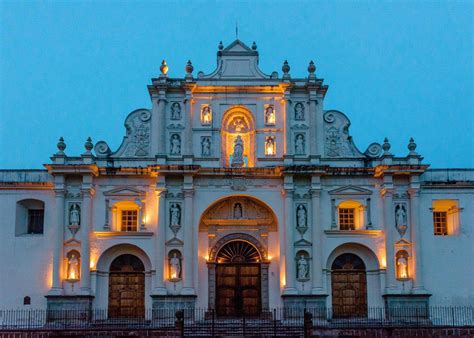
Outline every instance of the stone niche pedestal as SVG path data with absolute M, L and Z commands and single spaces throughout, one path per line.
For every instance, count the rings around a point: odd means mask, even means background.
M 304 309 L 312 313 L 315 318 L 320 314 L 325 317 L 326 315 L 326 302 L 327 294 L 322 294 L 320 295 L 282 295 L 284 309 L 290 313 L 294 311 L 296 316 L 301 316 L 302 313 L 296 314 L 299 310 L 304 311 Z
M 153 310 L 171 310 L 175 311 L 182 310 L 194 309 L 197 295 L 151 295 L 152 301 L 152 306 Z
M 95 296 L 87 295 L 46 295 L 47 303 L 47 312 L 48 320 L 58 320 L 67 319 L 68 316 L 75 319 L 80 319 L 82 318 L 87 319 L 91 315 L 92 307 L 92 302 Z
M 404 317 L 411 316 L 424 317 L 429 318 L 429 298 L 432 294 L 387 294 L 383 295 L 385 301 L 385 305 L 388 316 L 392 317 Z

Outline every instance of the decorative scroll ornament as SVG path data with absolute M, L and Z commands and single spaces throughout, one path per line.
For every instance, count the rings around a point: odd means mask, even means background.
M 325 129 L 325 157 L 341 157 L 345 158 L 350 157 L 360 158 L 365 156 L 356 147 L 353 143 L 351 136 L 349 136 L 349 131 L 350 121 L 342 112 L 331 110 L 324 113 Z M 368 148 L 370 154 L 378 152 L 377 147 L 375 146 L 370 148 L 370 152 Z

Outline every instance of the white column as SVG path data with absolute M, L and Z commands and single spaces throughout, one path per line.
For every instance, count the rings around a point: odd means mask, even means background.
M 92 198 L 94 193 L 93 189 L 82 189 L 81 191 L 83 196 L 82 200 L 81 209 L 81 245 L 81 270 L 80 293 L 82 294 L 89 295 L 91 290 L 90 275 L 90 232 L 92 229 Z
M 293 118 L 292 115 L 291 106 L 289 98 L 289 93 L 285 93 L 283 98 L 282 101 L 282 105 L 284 109 L 285 113 L 284 127 L 285 129 L 285 150 L 284 148 L 285 155 L 292 155 L 293 153 L 293 149 L 291 135 L 291 122 Z
M 293 247 L 293 190 L 286 189 L 283 191 L 285 198 L 285 235 L 286 241 L 285 245 L 286 249 L 285 258 L 285 279 L 286 281 L 284 291 L 283 289 L 283 294 L 297 294 L 297 291 L 295 287 L 295 282 L 296 274 L 295 265 L 296 265 L 294 252 Z
M 193 234 L 194 233 L 193 229 L 194 225 L 193 220 L 193 200 L 194 190 L 190 189 L 185 189 L 187 190 L 183 190 L 184 194 L 184 222 L 183 226 L 184 232 L 184 284 L 182 289 L 181 294 L 186 295 L 195 295 L 193 279 L 194 275 L 193 270 L 193 249 L 194 245 Z
M 321 213 L 320 196 L 321 192 L 318 188 L 318 190 L 311 190 L 312 196 L 312 246 L 313 265 L 312 274 L 312 294 L 323 294 L 323 259 L 322 254 L 323 234 L 324 236 L 322 225 Z
M 317 121 L 316 102 L 315 93 L 310 93 L 309 106 L 309 120 L 310 124 L 308 148 L 308 154 L 311 155 L 315 155 L 317 152 L 317 143 L 316 139 L 317 127 Z
M 163 295 L 167 293 L 164 283 L 164 273 L 165 251 L 165 240 L 166 218 L 166 189 L 158 189 L 156 190 L 158 202 L 158 213 L 157 228 L 155 234 L 155 243 L 155 287 L 154 294 Z
M 415 268 L 413 272 L 413 292 L 426 293 L 423 280 L 422 247 L 421 224 L 419 221 L 419 189 L 409 189 L 410 199 L 411 230 L 412 242 L 414 248 L 413 253 L 414 266 Z
M 156 100 L 156 104 L 153 105 L 152 112 L 152 123 L 153 130 L 152 135 L 156 135 L 156 141 L 152 142 L 153 143 L 157 142 L 156 153 L 162 155 L 166 154 L 166 131 L 165 127 L 166 117 L 166 113 L 165 109 L 166 105 L 166 96 L 164 91 L 160 90 L 158 97 Z
M 186 91 L 186 98 L 184 102 L 185 104 L 185 116 L 186 120 L 185 125 L 185 135 L 184 137 L 185 141 L 185 145 L 183 155 L 193 155 L 193 151 L 192 146 L 193 142 L 192 137 L 193 137 L 192 126 L 193 119 L 192 118 L 192 104 L 191 93 L 190 91 Z
M 65 216 L 64 211 L 65 207 L 64 202 L 64 189 L 55 189 L 55 197 L 56 219 L 55 235 L 53 257 L 53 270 L 52 287 L 49 293 L 55 295 L 60 295 L 62 292 L 62 280 L 61 276 L 62 274 L 63 251 L 64 229 L 64 220 Z
M 394 224 L 393 201 L 393 193 L 391 189 L 386 189 L 382 191 L 384 207 L 384 226 L 385 236 L 386 258 L 386 292 L 393 291 L 396 287 L 395 263 L 394 262 Z

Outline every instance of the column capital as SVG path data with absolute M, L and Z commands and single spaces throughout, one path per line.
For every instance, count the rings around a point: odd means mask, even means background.
M 166 197 L 167 189 L 165 188 L 157 188 L 156 187 L 155 192 L 157 196 L 157 197 L 161 198 Z
M 310 189 L 311 196 L 314 197 L 320 197 L 322 190 L 323 189 Z
M 82 194 L 83 197 L 87 197 L 91 198 L 94 197 L 96 190 L 93 188 L 81 188 L 80 190 Z
M 294 193 L 294 189 L 281 189 L 281 193 L 283 197 L 285 197 L 292 198 Z
M 183 189 L 183 193 L 185 198 L 193 197 L 193 196 L 195 192 L 195 190 L 193 189 Z
M 63 188 L 54 188 L 53 190 L 55 194 L 55 197 L 64 197 L 65 195 L 66 190 Z
M 409 188 L 407 191 L 410 197 L 419 197 L 420 191 L 420 189 L 418 188 Z
M 393 197 L 394 191 L 394 189 L 392 188 L 382 188 L 380 191 L 381 194 L 383 198 L 389 197 Z

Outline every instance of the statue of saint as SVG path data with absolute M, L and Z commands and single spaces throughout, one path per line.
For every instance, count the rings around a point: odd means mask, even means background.
M 295 106 L 295 120 L 304 120 L 304 108 L 302 103 L 297 103 Z
M 70 209 L 69 216 L 69 224 L 72 225 L 79 225 L 80 223 L 80 208 L 78 204 L 74 203 L 71 207 Z
M 407 219 L 405 210 L 403 206 L 402 205 L 398 205 L 396 213 L 396 225 L 399 226 L 403 226 L 407 224 Z
M 79 278 L 79 261 L 75 253 L 72 253 L 68 259 L 68 269 L 67 273 L 68 279 L 73 280 L 78 280 Z
M 172 155 L 180 155 L 181 153 L 181 142 L 180 138 L 178 134 L 174 134 L 171 139 L 171 151 L 170 151 Z
M 274 109 L 272 106 L 268 106 L 265 111 L 265 122 L 267 125 L 271 125 L 275 124 L 275 116 Z
M 307 218 L 306 209 L 303 205 L 299 205 L 297 209 L 297 227 L 301 228 L 305 228 L 306 226 Z
M 201 144 L 202 150 L 202 155 L 205 156 L 210 156 L 211 151 L 210 150 L 211 146 L 210 139 L 209 137 L 203 137 L 202 140 Z
M 169 259 L 170 279 L 178 279 L 180 278 L 181 270 L 181 261 L 179 257 L 177 257 L 177 253 L 175 252 L 174 252 L 172 257 Z
M 304 255 L 300 255 L 300 259 L 298 261 L 298 279 L 307 279 L 308 277 L 308 263 Z
M 398 278 L 399 278 L 403 279 L 408 278 L 408 263 L 406 258 L 405 257 L 401 257 L 397 259 L 398 274 Z
M 238 135 L 235 140 L 234 143 L 234 149 L 232 161 L 232 166 L 235 167 L 242 167 L 244 162 L 243 161 L 244 144 L 242 139 L 240 135 Z
M 210 124 L 211 122 L 212 117 L 211 115 L 211 111 L 209 106 L 204 106 L 202 110 L 202 123 L 205 124 Z
M 243 215 L 242 209 L 242 205 L 240 203 L 236 203 L 234 207 L 234 219 L 241 219 Z
M 180 207 L 175 203 L 172 203 L 170 207 L 170 213 L 171 217 L 170 221 L 172 226 L 179 225 L 180 225 L 180 221 L 181 213 Z
M 295 153 L 300 155 L 303 154 L 304 154 L 304 150 L 305 146 L 304 141 L 304 137 L 302 134 L 298 134 L 295 141 Z
M 176 120 L 182 119 L 181 118 L 181 107 L 179 103 L 178 102 L 174 102 L 171 107 L 171 119 Z

